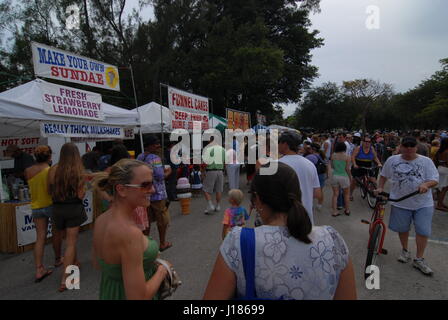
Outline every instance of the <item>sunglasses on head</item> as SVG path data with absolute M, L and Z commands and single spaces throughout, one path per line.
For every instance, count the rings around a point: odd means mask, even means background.
M 146 190 L 151 190 L 153 186 L 153 182 L 152 181 L 148 181 L 140 184 L 125 184 L 124 186 L 130 187 L 143 189 Z

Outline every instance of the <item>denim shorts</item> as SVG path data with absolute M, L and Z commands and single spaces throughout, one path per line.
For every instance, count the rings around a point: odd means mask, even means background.
M 48 207 L 36 209 L 32 209 L 32 218 L 45 218 L 52 219 L 53 217 L 53 208 L 52 206 L 48 206 Z
M 410 231 L 411 222 L 414 221 L 415 230 L 416 234 L 427 237 L 430 237 L 431 233 L 432 219 L 434 211 L 434 207 L 428 207 L 422 208 L 415 210 L 410 210 L 391 206 L 391 212 L 389 222 L 389 229 L 393 231 L 402 233 Z
M 319 174 L 318 176 L 321 189 L 322 188 L 324 188 L 325 184 L 326 177 L 326 173 L 322 173 L 324 174 Z

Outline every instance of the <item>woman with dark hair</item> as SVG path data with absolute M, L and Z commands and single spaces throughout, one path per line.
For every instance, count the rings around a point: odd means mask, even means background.
M 436 209 L 439 210 L 448 212 L 448 206 L 445 205 L 443 201 L 448 191 L 448 138 L 442 138 L 441 142 L 440 147 L 435 155 L 434 159 L 439 173 L 439 183 L 437 187 L 439 190 Z
M 34 156 L 36 160 L 36 164 L 26 169 L 24 174 L 30 188 L 32 216 L 36 229 L 36 242 L 34 248 L 34 255 L 36 270 L 35 282 L 39 282 L 52 273 L 52 271 L 45 268 L 43 262 L 44 249 L 49 220 L 53 220 L 52 211 L 52 199 L 48 192 L 48 173 L 49 173 L 52 151 L 50 147 L 45 145 L 40 145 L 34 149 Z M 53 235 L 52 239 L 55 256 L 55 267 L 62 265 L 61 250 L 61 244 L 62 240 L 60 232 L 54 228 L 52 230 Z
M 331 185 L 333 190 L 332 207 L 333 211 L 332 216 L 336 217 L 341 214 L 337 211 L 337 199 L 339 194 L 339 190 L 342 189 L 343 190 L 345 211 L 343 212 L 347 215 L 350 215 L 349 204 L 350 189 L 351 171 L 351 161 L 350 156 L 346 154 L 346 148 L 347 148 L 345 143 L 338 142 L 336 143 L 333 155 L 331 157 L 331 167 L 333 170 L 331 181 Z
M 286 164 L 278 163 L 278 171 L 272 175 L 261 175 L 258 171 L 252 183 L 251 191 L 254 202 L 265 225 L 252 229 L 236 227 L 227 235 L 222 244 L 203 299 L 234 299 L 236 291 L 238 297 L 254 296 L 259 299 L 356 299 L 356 291 L 353 268 L 346 244 L 337 231 L 328 226 L 312 227 L 310 219 L 301 202 L 301 192 L 297 176 L 294 170 Z M 246 254 L 243 257 L 241 243 L 245 252 L 256 255 L 251 268 L 242 262 L 249 258 Z M 248 274 L 254 274 L 254 277 L 245 277 L 245 267 Z M 250 246 L 250 239 L 255 242 Z M 245 290 L 252 287 L 251 292 Z M 243 241 L 240 240 L 243 233 Z
M 324 201 L 324 194 L 323 189 L 325 185 L 325 180 L 328 175 L 328 171 L 326 163 L 326 159 L 325 154 L 319 145 L 313 142 L 310 146 L 310 153 L 304 157 L 313 163 L 316 167 L 318 174 L 320 186 L 322 191 L 318 199 L 318 203 L 316 207 L 319 211 L 321 209 Z
M 129 158 L 130 158 L 129 152 L 128 151 L 126 147 L 122 144 L 116 144 L 112 149 L 111 154 L 111 158 L 110 167 L 122 159 Z
M 74 143 L 66 143 L 61 147 L 59 162 L 49 170 L 49 188 L 53 203 L 53 212 L 54 224 L 57 230 L 61 231 L 66 230 L 66 245 L 64 257 L 64 267 L 62 279 L 59 289 L 60 293 L 66 290 L 65 284 L 67 275 L 65 271 L 68 266 L 78 264 L 76 257 L 76 248 L 79 230 L 79 227 L 87 220 L 87 216 L 82 201 L 85 195 L 85 182 L 84 169 L 78 148 Z

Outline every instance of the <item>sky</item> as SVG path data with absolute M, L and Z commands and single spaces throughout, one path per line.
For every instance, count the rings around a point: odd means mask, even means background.
M 313 82 L 313 86 L 318 86 L 326 82 L 331 81 L 341 85 L 344 80 L 367 78 L 391 84 L 396 92 L 404 92 L 415 87 L 422 81 L 428 78 L 435 72 L 441 69 L 439 59 L 448 58 L 448 0 L 321 0 L 321 13 L 311 14 L 310 19 L 312 24 L 310 28 L 320 31 L 319 37 L 324 38 L 324 45 L 319 48 L 312 50 L 312 65 L 319 67 L 319 75 Z M 284 105 L 284 117 L 289 116 L 296 110 L 297 104 Z M 153 16 L 152 8 L 146 8 L 142 15 L 146 19 Z M 368 6 L 375 6 L 375 12 L 367 12 Z M 370 29 L 366 25 L 367 20 L 374 27 Z M 133 2 L 137 3 L 137 0 L 130 0 L 130 8 Z M 376 24 L 377 17 L 380 23 Z
M 312 64 L 319 68 L 319 77 L 314 80 L 313 86 L 318 86 L 326 82 L 331 81 L 341 85 L 343 80 L 352 80 L 362 78 L 368 78 L 393 85 L 395 92 L 404 92 L 415 87 L 422 81 L 428 78 L 435 72 L 441 69 L 439 59 L 448 58 L 448 1 L 442 0 L 321 0 L 321 12 L 311 16 L 312 28 L 320 31 L 319 37 L 324 38 L 324 46 L 313 50 Z M 366 28 L 366 22 L 372 14 L 368 14 L 366 10 L 371 5 L 379 8 L 379 29 L 370 29 Z M 284 111 L 284 116 L 288 116 L 293 113 L 297 105 L 286 105 Z

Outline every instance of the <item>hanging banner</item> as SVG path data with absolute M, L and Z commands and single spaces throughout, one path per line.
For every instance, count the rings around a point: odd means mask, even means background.
M 31 42 L 32 50 L 34 70 L 36 76 L 38 76 L 87 85 L 116 91 L 120 91 L 118 67 L 114 66 L 95 60 L 85 57 L 73 54 L 69 52 L 34 42 Z
M 226 107 L 227 123 L 227 128 L 235 130 L 236 129 L 240 129 L 244 131 L 251 128 L 250 117 L 250 113 L 227 108 Z
M 105 119 L 103 110 L 101 105 L 102 101 L 101 95 L 99 94 L 82 90 L 41 81 L 38 84 L 42 92 L 42 99 L 45 113 L 58 116 L 87 119 L 91 120 L 102 121 Z
M 32 155 L 34 152 L 34 150 L 38 145 L 47 144 L 47 139 L 39 137 L 28 136 L 30 137 L 10 137 L 0 138 L 0 160 L 12 159 L 6 156 L 6 149 L 8 145 L 16 145 L 24 152 Z
M 196 121 L 201 122 L 202 130 L 205 130 L 209 128 L 209 98 L 192 94 L 172 87 L 168 87 L 168 102 L 171 113 L 171 123 L 172 129 L 180 129 L 193 130 L 193 122 Z
M 125 130 L 124 128 L 120 127 L 96 124 L 59 123 L 53 122 L 42 122 L 40 127 L 41 135 L 44 137 L 54 136 L 63 137 L 95 138 L 123 139 Z

